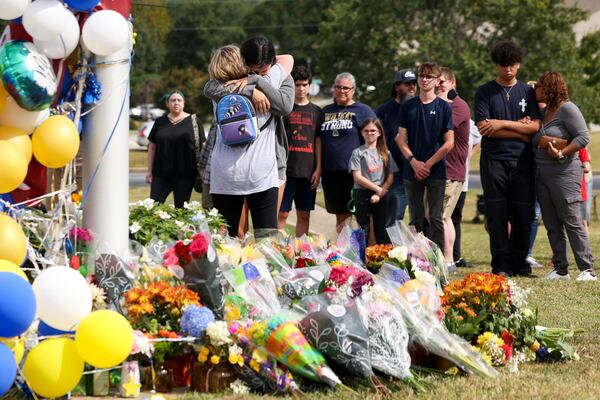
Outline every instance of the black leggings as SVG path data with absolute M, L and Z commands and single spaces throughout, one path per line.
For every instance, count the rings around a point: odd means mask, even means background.
M 368 240 L 370 228 L 370 216 L 373 220 L 374 235 L 377 244 L 389 244 L 390 240 L 386 231 L 386 199 L 385 198 L 376 203 L 371 203 L 370 199 L 374 192 L 366 189 L 354 189 L 354 193 L 356 210 L 356 221 L 365 232 L 365 236 Z
M 239 195 L 211 194 L 215 208 L 223 215 L 228 225 L 228 234 L 233 237 L 237 236 L 242 207 L 245 199 L 247 200 L 248 206 L 252 219 L 253 228 L 256 234 L 256 229 L 277 229 L 277 211 L 278 189 L 279 188 L 275 187 L 264 191 L 247 195 Z
M 175 207 L 182 208 L 185 202 L 189 202 L 196 177 L 192 176 L 178 176 L 170 178 L 165 178 L 157 175 L 153 175 L 151 185 L 151 190 L 150 197 L 154 200 L 160 203 L 164 203 L 169 194 L 173 192 Z

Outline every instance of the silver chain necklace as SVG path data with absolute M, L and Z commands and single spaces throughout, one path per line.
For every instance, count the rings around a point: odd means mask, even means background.
M 509 101 L 510 99 L 510 93 L 512 89 L 513 89 L 515 85 L 514 85 L 512 86 L 511 86 L 509 90 L 508 89 L 507 91 L 505 86 L 502 86 L 502 87 L 504 91 L 506 96 L 506 100 Z

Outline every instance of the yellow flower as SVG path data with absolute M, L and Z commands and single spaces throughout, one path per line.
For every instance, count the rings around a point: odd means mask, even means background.
M 240 366 L 238 367 L 243 367 L 244 365 L 244 359 L 242 355 L 238 355 L 237 364 Z
M 256 349 L 258 350 L 254 350 L 252 355 L 252 359 L 259 363 L 263 363 L 267 361 L 267 356 L 263 351 Z
M 210 359 L 210 361 L 211 363 L 216 365 L 217 364 L 220 362 L 220 357 L 216 355 L 213 355 Z
M 198 356 L 198 362 L 203 363 L 205 363 L 207 360 L 208 359 L 206 355 L 200 354 Z
M 200 350 L 199 354 L 200 354 L 206 357 L 208 356 L 210 352 L 209 348 L 203 346 Z
M 237 356 L 233 354 L 229 354 L 228 359 L 228 361 L 232 364 L 236 364 L 238 360 L 238 358 Z
M 541 345 L 540 344 L 536 339 L 533 344 L 530 346 L 532 347 L 530 347 L 533 352 L 537 352 L 539 349 Z
M 260 370 L 260 366 L 254 359 L 250 361 L 249 366 L 254 370 L 258 372 Z

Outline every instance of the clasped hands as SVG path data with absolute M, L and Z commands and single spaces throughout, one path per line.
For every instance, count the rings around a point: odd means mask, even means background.
M 382 187 L 378 187 L 378 189 L 370 198 L 370 202 L 373 203 L 378 203 L 387 193 L 388 191 L 389 190 Z
M 416 179 L 419 181 L 426 179 L 430 174 L 431 166 L 426 162 L 420 161 L 414 158 L 413 158 L 410 163 L 410 164 L 413 169 L 414 170 Z

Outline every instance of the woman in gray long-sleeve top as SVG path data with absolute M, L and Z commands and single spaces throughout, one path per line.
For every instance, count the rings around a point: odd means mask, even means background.
M 543 112 L 543 119 L 541 127 L 532 140 L 535 151 L 536 167 L 536 188 L 544 222 L 552 250 L 554 270 L 546 277 L 550 279 L 570 279 L 568 272 L 566 233 L 573 252 L 576 263 L 580 271 L 577 281 L 588 281 L 597 279 L 593 269 L 594 262 L 588 237 L 583 227 L 579 213 L 579 206 L 581 199 L 582 165 L 578 156 L 578 151 L 589 143 L 590 138 L 586 123 L 578 107 L 570 101 L 566 84 L 561 74 L 556 72 L 546 72 L 540 76 L 535 86 L 537 101 L 546 103 L 547 107 Z M 566 140 L 568 144 L 562 149 L 542 139 L 543 135 Z M 547 148 L 542 148 L 544 143 L 548 143 Z

